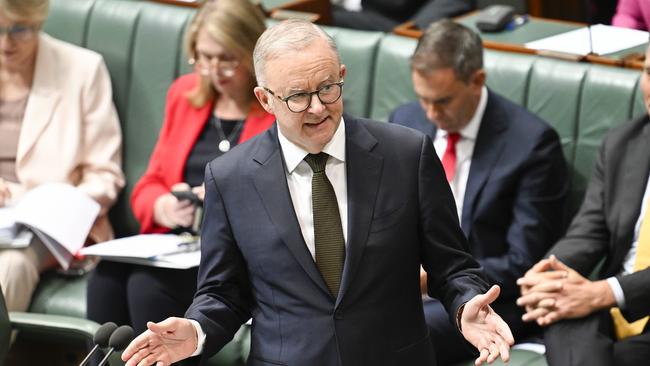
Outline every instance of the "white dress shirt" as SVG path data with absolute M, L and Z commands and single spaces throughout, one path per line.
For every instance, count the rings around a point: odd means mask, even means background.
M 650 198 L 650 176 L 648 178 L 639 216 L 636 222 L 634 231 L 633 242 L 631 247 L 624 260 L 623 265 L 622 275 L 627 275 L 633 273 L 633 269 L 636 257 L 639 239 L 641 224 L 645 215 L 648 210 L 648 201 Z M 617 278 L 615 277 L 609 277 L 607 280 L 614 294 L 618 307 L 623 308 L 625 307 L 625 299 L 623 291 Z
M 313 171 L 303 159 L 309 153 L 287 139 L 278 128 L 278 136 L 286 168 L 285 172 L 288 186 L 296 215 L 306 244 L 315 261 L 315 246 L 311 192 Z M 331 140 L 324 147 L 322 151 L 331 156 L 326 163 L 326 175 L 333 187 L 336 196 L 341 219 L 344 238 L 347 246 L 348 213 L 347 208 L 347 185 L 345 159 L 346 152 L 345 147 L 346 140 L 345 133 L 345 124 L 342 117 L 341 121 Z M 197 321 L 189 318 L 196 331 L 198 339 L 197 348 L 191 356 L 195 356 L 201 354 L 205 343 L 206 335 Z
M 478 133 L 487 103 L 488 95 L 486 87 L 483 87 L 478 105 L 472 117 L 467 125 L 459 131 L 461 137 L 456 145 L 456 173 L 451 182 L 449 182 L 455 201 L 459 220 L 461 220 L 465 192 L 474 149 Z M 434 147 L 439 158 L 442 159 L 447 145 L 447 140 L 448 132 L 438 128 L 434 140 Z

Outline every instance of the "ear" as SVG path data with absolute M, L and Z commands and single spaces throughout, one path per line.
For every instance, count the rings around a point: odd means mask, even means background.
M 479 89 L 483 87 L 485 85 L 486 77 L 486 73 L 484 69 L 478 69 L 474 74 L 471 81 L 472 85 L 473 85 Z
M 268 94 L 264 88 L 257 85 L 254 89 L 254 93 L 261 106 L 263 107 L 265 111 L 271 114 L 275 114 L 274 113 L 271 108 L 270 103 L 269 96 Z
M 343 64 L 341 64 L 340 67 L 340 79 L 344 79 L 346 74 L 346 66 Z

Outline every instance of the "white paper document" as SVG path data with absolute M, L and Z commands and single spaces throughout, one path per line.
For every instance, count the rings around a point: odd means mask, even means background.
M 86 247 L 81 250 L 81 254 L 98 256 L 105 260 L 110 260 L 114 261 L 169 268 L 185 269 L 198 266 L 200 261 L 200 247 L 198 241 L 191 237 L 168 234 L 143 234 L 109 241 Z
M 598 55 L 604 55 L 613 53 L 647 43 L 649 40 L 649 33 L 645 31 L 616 27 L 599 24 L 591 26 L 591 33 L 589 30 L 589 26 L 524 44 L 526 47 L 531 49 L 552 51 L 585 56 L 591 52 Z
M 30 190 L 13 206 L 3 208 L 0 213 L 1 234 L 11 234 L 3 238 L 4 247 L 23 247 L 29 244 L 31 237 L 24 233 L 26 228 L 40 239 L 53 255 L 64 269 L 68 269 L 73 257 L 84 245 L 88 235 L 100 211 L 100 205 L 86 194 L 77 188 L 68 184 L 60 183 L 47 183 Z

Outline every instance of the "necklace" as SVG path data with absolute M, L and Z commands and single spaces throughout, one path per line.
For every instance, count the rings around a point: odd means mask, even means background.
M 221 152 L 225 153 L 231 149 L 231 141 L 232 137 L 237 135 L 243 124 L 243 120 L 238 120 L 233 128 L 230 133 L 226 136 L 225 132 L 224 132 L 221 119 L 217 116 L 213 116 L 214 126 L 218 134 L 220 141 L 218 144 L 218 148 Z

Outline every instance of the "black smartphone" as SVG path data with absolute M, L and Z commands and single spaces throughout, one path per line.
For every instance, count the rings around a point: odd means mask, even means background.
M 186 200 L 190 201 L 193 204 L 197 206 L 202 206 L 202 202 L 196 194 L 191 191 L 171 191 L 171 194 L 179 200 L 179 201 Z

